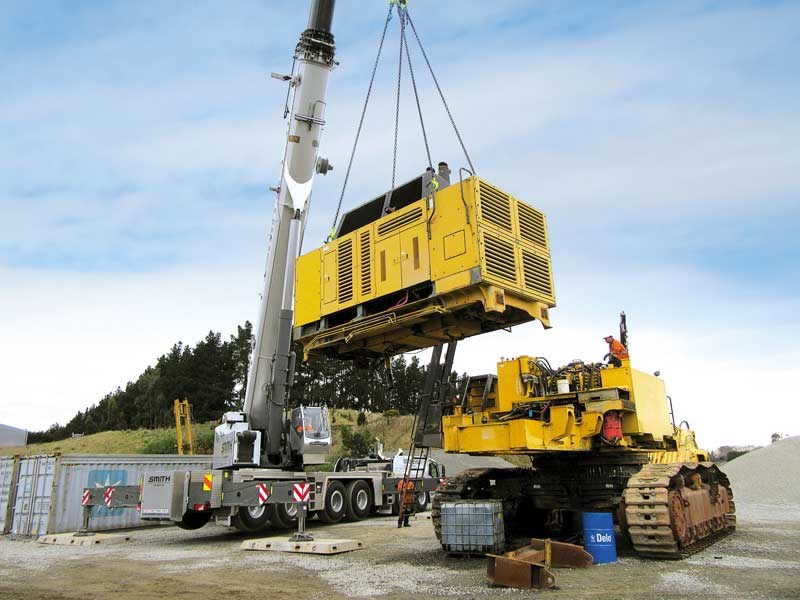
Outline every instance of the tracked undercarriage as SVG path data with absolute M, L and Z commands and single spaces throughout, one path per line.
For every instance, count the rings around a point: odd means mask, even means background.
M 645 464 L 646 458 L 640 454 L 632 460 L 630 456 L 584 458 L 575 460 L 538 460 L 531 469 L 473 469 L 465 471 L 440 488 L 434 497 L 432 517 L 437 537 L 441 539 L 441 502 L 463 499 L 497 499 L 503 501 L 506 541 L 537 535 L 567 539 L 574 538 L 580 528 L 579 513 L 585 510 L 609 510 L 614 512 L 622 534 L 627 536 L 638 556 L 666 559 L 680 559 L 700 550 L 735 530 L 735 509 L 728 478 L 712 463 Z
M 731 488 L 727 477 L 717 466 L 709 462 L 695 463 L 651 464 L 646 466 L 629 481 L 619 508 L 620 526 L 628 535 L 637 554 L 648 557 L 674 559 L 682 558 L 705 548 L 718 539 L 734 531 L 736 523 L 735 510 Z

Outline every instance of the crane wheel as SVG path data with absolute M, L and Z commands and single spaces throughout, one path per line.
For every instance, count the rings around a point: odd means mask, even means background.
M 357 521 L 365 519 L 370 514 L 370 510 L 373 504 L 373 495 L 369 485 L 364 480 L 355 480 L 348 483 L 345 489 L 345 514 L 344 519 L 347 521 Z
M 271 521 L 274 526 L 280 528 L 289 528 L 294 526 L 298 518 L 298 505 L 293 503 L 279 503 L 274 505 L 274 509 L 271 517 Z
M 189 510 L 184 513 L 182 520 L 175 523 L 179 528 L 187 530 L 196 530 L 206 525 L 210 520 L 212 515 L 211 511 L 197 511 Z
M 269 525 L 274 510 L 272 505 L 266 504 L 258 507 L 241 507 L 231 520 L 232 525 L 238 530 L 247 533 L 254 533 L 265 529 Z
M 319 519 L 323 522 L 328 523 L 335 523 L 340 521 L 345 516 L 346 506 L 346 491 L 344 485 L 339 481 L 334 480 L 329 483 L 325 497 L 324 508 L 318 512 Z

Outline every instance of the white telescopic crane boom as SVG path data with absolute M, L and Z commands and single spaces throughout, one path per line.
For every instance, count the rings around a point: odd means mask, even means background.
M 319 158 L 320 138 L 325 121 L 326 95 L 329 74 L 334 64 L 334 47 L 331 29 L 334 0 L 313 0 L 308 26 L 301 36 L 294 55 L 298 63 L 297 74 L 289 80 L 294 92 L 289 119 L 288 134 L 267 261 L 253 354 L 247 384 L 244 409 L 249 429 L 262 433 L 262 466 L 281 466 L 285 452 L 282 435 L 285 408 L 293 377 L 294 357 L 291 351 L 295 265 L 299 252 L 315 171 L 323 173 L 329 168 L 326 160 Z

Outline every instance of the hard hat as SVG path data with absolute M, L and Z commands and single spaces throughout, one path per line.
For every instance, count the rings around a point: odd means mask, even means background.
M 605 340 L 607 340 L 612 339 L 613 341 L 613 335 L 608 335 L 603 338 Z

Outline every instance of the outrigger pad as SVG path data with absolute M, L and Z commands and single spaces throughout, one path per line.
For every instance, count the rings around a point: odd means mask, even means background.
M 363 549 L 364 545 L 361 541 L 348 539 L 324 539 L 295 542 L 285 538 L 277 538 L 273 537 L 242 541 L 240 550 L 252 550 L 331 555 Z
M 127 542 L 131 540 L 130 535 L 120 534 L 95 533 L 90 535 L 77 535 L 74 533 L 63 533 L 40 536 L 37 540 L 38 543 L 55 545 L 78 546 L 85 546 L 117 544 Z

